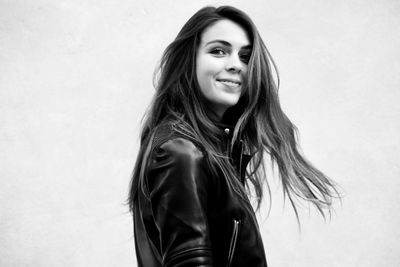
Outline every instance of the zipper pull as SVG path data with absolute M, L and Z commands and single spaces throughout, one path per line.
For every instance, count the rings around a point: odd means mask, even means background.
M 236 247 L 239 230 L 240 221 L 236 219 L 233 219 L 233 229 L 230 244 L 228 255 L 228 258 L 227 267 L 230 267 L 232 262 L 235 250 Z

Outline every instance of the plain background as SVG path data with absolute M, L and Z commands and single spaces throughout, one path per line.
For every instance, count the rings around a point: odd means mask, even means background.
M 153 71 L 163 51 L 194 12 L 206 5 L 230 4 L 243 9 L 255 22 L 278 66 L 281 77 L 280 97 L 283 108 L 299 129 L 302 149 L 311 161 L 340 184 L 344 194 L 343 204 L 338 203 L 331 220 L 325 223 L 315 210 L 306 207 L 300 212 L 302 228 L 300 233 L 290 205 L 283 206 L 281 190 L 274 175 L 270 176 L 273 199 L 271 213 L 266 217 L 267 204 L 260 214 L 260 225 L 270 266 L 400 266 L 400 217 L 399 213 L 400 189 L 400 107 L 400 2 L 395 0 L 322 1 L 318 0 L 298 1 L 277 0 L 265 1 L 176 1 L 37 0 L 33 1 L 0 0 L 0 266 L 135 266 L 132 220 L 125 204 L 132 169 L 138 148 L 140 120 L 153 94 L 152 79 Z

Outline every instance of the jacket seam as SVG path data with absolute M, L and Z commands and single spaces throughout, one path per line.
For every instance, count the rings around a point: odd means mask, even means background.
M 183 249 L 178 251 L 174 253 L 168 257 L 164 259 L 164 265 L 167 266 L 168 266 L 169 263 L 177 258 L 182 256 L 191 252 L 202 250 L 203 251 L 211 251 L 211 248 L 210 248 L 206 246 L 201 246 L 203 247 L 199 247 L 187 249 Z

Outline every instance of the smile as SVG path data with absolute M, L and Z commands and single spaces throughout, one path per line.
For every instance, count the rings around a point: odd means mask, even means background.
M 241 82 L 236 80 L 228 79 L 217 79 L 218 82 L 222 83 L 231 87 L 236 87 L 241 85 Z

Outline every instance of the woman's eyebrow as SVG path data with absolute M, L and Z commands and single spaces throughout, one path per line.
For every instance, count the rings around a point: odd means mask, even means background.
M 205 45 L 207 45 L 215 43 L 220 43 L 226 46 L 230 46 L 232 45 L 228 42 L 223 40 L 220 40 L 216 39 L 218 40 L 213 40 L 206 43 Z
M 224 40 L 220 40 L 216 39 L 218 40 L 213 40 L 206 43 L 205 46 L 215 43 L 220 43 L 226 46 L 231 47 L 232 47 L 231 43 L 228 42 Z M 251 45 L 247 45 L 245 46 L 244 46 L 240 49 L 250 49 L 250 51 L 252 47 Z

